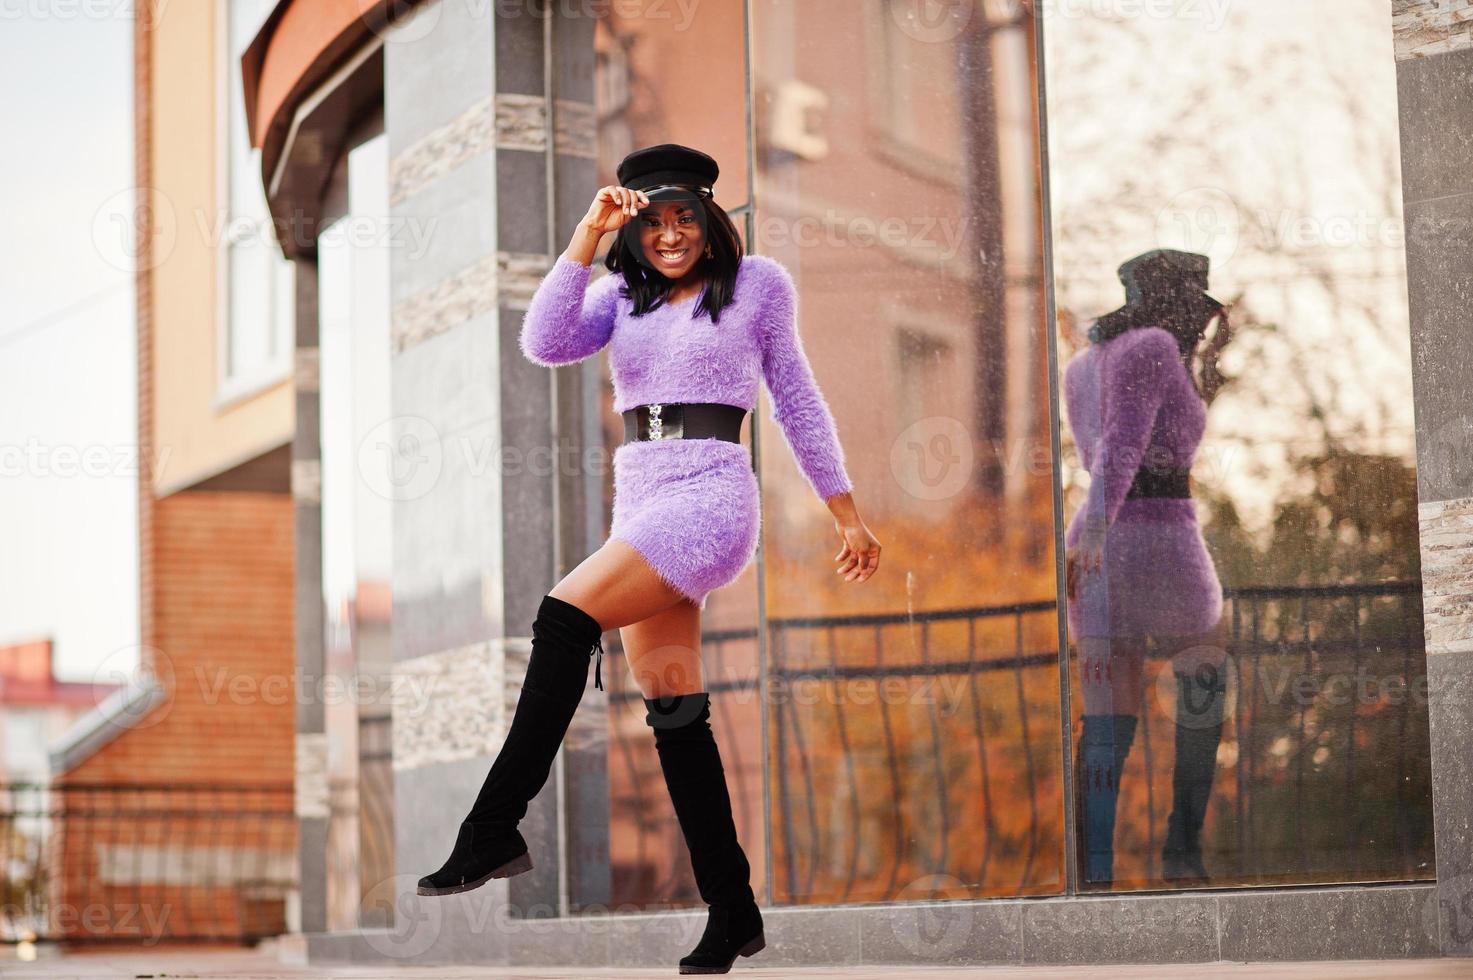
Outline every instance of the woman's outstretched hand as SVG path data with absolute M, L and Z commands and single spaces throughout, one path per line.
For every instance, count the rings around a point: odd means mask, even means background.
M 844 575 L 845 581 L 865 581 L 879 568 L 880 545 L 861 520 L 850 523 L 837 520 L 835 526 L 843 544 L 841 550 L 835 557 L 835 561 L 841 563 L 835 574 Z

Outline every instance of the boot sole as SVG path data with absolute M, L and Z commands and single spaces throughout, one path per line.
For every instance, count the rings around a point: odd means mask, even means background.
M 765 935 L 760 933 L 737 952 L 736 956 L 724 966 L 710 967 L 688 966 L 681 966 L 679 971 L 680 975 L 716 975 L 728 973 L 737 957 L 749 957 L 765 948 Z
M 439 896 L 463 893 L 477 888 L 494 879 L 511 877 L 531 870 L 533 866 L 528 852 L 495 869 L 487 875 L 477 880 L 459 885 L 439 888 L 426 886 L 418 886 L 417 894 L 423 896 Z

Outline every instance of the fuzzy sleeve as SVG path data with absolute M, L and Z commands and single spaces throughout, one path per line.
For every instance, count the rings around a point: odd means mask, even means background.
M 1179 359 L 1177 342 L 1167 331 L 1154 327 L 1145 327 L 1114 342 L 1127 344 L 1101 379 L 1103 414 L 1099 444 L 1093 463 L 1086 507 L 1086 517 L 1094 523 L 1110 524 L 1114 521 L 1147 451 L 1169 371 Z
M 763 377 L 772 401 L 772 417 L 780 426 L 797 463 L 816 494 L 823 500 L 852 490 L 834 418 L 818 386 L 798 332 L 796 287 L 786 268 L 774 260 L 750 255 L 746 261 L 756 260 L 762 272 L 759 326 Z
M 597 353 L 609 342 L 614 328 L 618 290 L 623 276 L 607 275 L 590 286 L 591 268 L 561 255 L 535 291 L 524 319 L 519 341 L 522 352 L 533 363 L 549 367 L 577 362 Z

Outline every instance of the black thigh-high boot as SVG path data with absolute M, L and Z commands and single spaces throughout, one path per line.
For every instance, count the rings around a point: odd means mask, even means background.
M 522 689 L 504 742 L 468 815 L 463 819 L 453 851 L 442 868 L 418 881 L 418 895 L 445 895 L 468 891 L 494 878 L 506 878 L 532 869 L 527 843 L 516 828 L 532 800 L 547 781 L 552 764 L 586 688 L 592 650 L 602 652 L 600 623 L 582 609 L 548 594 L 543 599 L 533 626 L 531 653 Z
M 1169 818 L 1162 856 L 1163 878 L 1206 882 L 1208 875 L 1203 860 L 1200 839 L 1216 769 L 1216 756 L 1222 733 L 1226 683 L 1225 670 L 1209 663 L 1189 673 L 1176 672 L 1178 692 L 1173 779 L 1173 808 Z
M 762 918 L 750 885 L 751 868 L 738 840 L 724 770 L 710 724 L 709 692 L 646 700 L 647 723 L 654 729 L 656 747 L 671 800 L 690 853 L 692 868 L 700 895 L 709 907 L 707 924 L 698 945 L 679 962 L 681 974 L 726 974 L 738 956 L 751 956 L 765 947 Z
M 1120 776 L 1135 735 L 1137 716 L 1127 714 L 1083 715 L 1083 732 L 1076 754 L 1076 768 L 1080 785 L 1077 798 L 1081 806 L 1085 852 L 1085 880 L 1094 883 L 1107 883 L 1114 880 L 1113 848 L 1119 790 Z

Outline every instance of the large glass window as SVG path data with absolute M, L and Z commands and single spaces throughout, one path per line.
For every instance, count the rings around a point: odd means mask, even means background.
M 833 575 L 834 523 L 803 477 L 764 396 L 752 424 L 764 513 L 762 552 L 749 577 L 711 598 L 702 647 L 740 833 L 764 902 L 802 904 L 1058 894 L 1079 891 L 1428 879 L 1434 876 L 1410 368 L 1394 67 L 1385 6 L 1372 0 L 1121 7 L 1026 4 L 753 0 L 677 17 L 601 15 L 594 37 L 598 185 L 631 148 L 674 141 L 710 150 L 725 168 L 716 190 L 755 251 L 781 260 L 798 284 L 801 339 L 836 420 L 863 515 L 887 548 L 881 574 L 859 586 Z M 608 821 L 578 819 L 571 853 L 607 855 L 608 880 L 579 871 L 572 906 L 659 907 L 698 903 L 633 679 L 609 669 Z M 609 453 L 622 441 L 604 359 L 595 368 Z M 1042 153 L 1039 90 L 1047 91 L 1047 154 Z
M 322 565 L 325 671 L 334 684 L 325 707 L 329 747 L 330 824 L 327 832 L 330 928 L 386 927 L 390 910 L 370 896 L 393 876 L 393 796 L 390 735 L 392 508 L 396 490 L 383 465 L 391 417 L 390 266 L 387 135 L 380 133 L 353 147 L 339 162 L 324 200 L 325 227 L 317 242 L 320 348 L 320 415 L 322 458 Z
M 1432 878 L 1433 849 L 1408 314 L 1403 250 L 1396 80 L 1387 7 L 1376 0 L 1313 0 L 1287 5 L 1262 0 L 1228 5 L 1135 5 L 1131 16 L 1080 9 L 1046 20 L 1049 153 L 1064 451 L 1062 476 L 1075 587 L 1067 597 L 1081 888 L 1155 888 Z M 1204 292 L 1231 307 L 1224 321 Z
M 228 90 L 222 108 L 221 162 L 226 184 L 219 224 L 224 265 L 218 363 L 218 402 L 228 402 L 285 379 L 291 371 L 294 322 L 294 266 L 282 254 L 274 235 L 262 183 L 260 151 L 250 146 L 239 60 L 275 5 L 274 0 L 222 0 L 217 10 L 223 26 L 222 54 Z
M 837 423 L 862 514 L 887 549 L 881 572 L 861 586 L 834 575 L 834 521 L 805 481 L 766 405 L 759 411 L 764 521 L 772 898 L 777 903 L 860 902 L 1056 893 L 1065 885 L 1055 568 L 1032 19 L 1020 5 L 763 1 L 752 5 L 756 148 L 754 249 L 784 262 L 799 286 L 801 336 Z
M 750 208 L 744 15 L 740 2 L 691 6 L 613 5 L 598 18 L 594 32 L 597 177 L 576 209 L 580 215 L 598 186 L 615 183 L 618 164 L 632 149 L 672 141 L 700 148 L 717 158 L 721 168 L 714 195 L 744 234 Z M 680 907 L 701 905 L 682 836 L 666 791 L 639 687 L 623 662 L 623 633 L 609 647 L 604 672 L 608 695 L 608 816 L 575 822 L 571 854 L 601 854 L 606 846 L 610 873 L 607 880 L 579 871 L 574 882 L 573 907 Z M 712 725 L 722 752 L 738 833 L 752 865 L 754 891 L 764 895 L 766 834 L 760 699 L 758 693 L 758 601 L 756 564 L 742 578 L 711 596 L 702 617 L 701 649 L 707 689 L 713 693 Z M 600 386 L 599 411 L 608 459 L 623 440 L 623 421 L 613 412 L 613 393 L 606 352 L 596 360 Z M 612 472 L 604 482 L 602 519 L 612 517 Z M 602 253 L 594 264 L 595 274 L 604 274 Z

